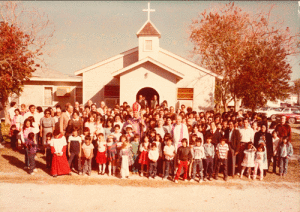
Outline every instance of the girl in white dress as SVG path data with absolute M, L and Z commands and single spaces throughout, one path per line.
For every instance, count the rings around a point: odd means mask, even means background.
M 247 145 L 247 149 L 244 150 L 244 156 L 243 160 L 241 164 L 242 167 L 241 174 L 240 178 L 242 178 L 245 170 L 247 168 L 248 177 L 250 180 L 251 174 L 251 168 L 255 166 L 254 162 L 256 149 L 253 145 L 252 142 L 249 142 Z
M 265 154 L 265 148 L 263 144 L 260 144 L 257 149 L 255 160 L 255 165 L 253 179 L 254 180 L 256 179 L 257 171 L 258 167 L 260 171 L 260 180 L 263 180 L 263 174 L 264 158 L 266 161 Z

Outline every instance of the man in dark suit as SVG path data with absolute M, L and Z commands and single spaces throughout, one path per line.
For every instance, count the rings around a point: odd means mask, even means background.
M 210 125 L 210 129 L 206 131 L 205 136 L 205 140 L 207 137 L 211 137 L 212 139 L 211 143 L 214 145 L 215 149 L 216 149 L 217 144 L 220 143 L 221 137 L 222 139 L 222 135 L 221 133 L 216 127 L 216 126 L 215 122 L 211 122 Z M 217 160 L 218 158 L 216 154 L 215 154 L 214 161 L 214 169 L 213 173 L 215 173 L 216 166 L 217 164 Z M 216 151 L 214 152 L 216 153 Z
M 233 121 L 229 121 L 229 128 L 225 130 L 225 135 L 224 135 L 228 140 L 229 148 L 230 148 L 228 160 L 229 169 L 232 174 L 233 179 L 234 178 L 235 172 L 236 161 L 236 157 L 239 152 L 240 147 L 241 135 L 238 129 L 234 129 L 234 123 Z M 242 170 L 238 170 L 239 172 Z

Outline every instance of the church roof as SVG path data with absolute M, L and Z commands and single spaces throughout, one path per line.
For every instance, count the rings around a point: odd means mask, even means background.
M 42 68 L 36 68 L 36 70 L 37 71 L 33 72 L 31 79 L 30 77 L 30 81 L 56 81 L 75 82 L 82 82 L 82 77 L 72 76 L 70 76 L 59 71 L 53 70 L 46 68 L 40 69 Z
M 142 36 L 156 36 L 161 37 L 161 35 L 157 28 L 154 25 L 149 19 L 141 28 L 137 33 L 137 37 Z
M 115 77 L 131 69 L 147 62 L 151 62 L 151 63 L 156 65 L 169 72 L 175 75 L 180 79 L 183 79 L 184 76 L 185 75 L 180 72 L 173 69 L 157 61 L 150 57 L 147 57 L 122 69 L 116 71 L 112 73 L 112 76 Z

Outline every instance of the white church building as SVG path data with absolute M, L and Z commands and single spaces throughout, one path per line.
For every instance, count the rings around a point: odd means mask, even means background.
M 121 53 L 115 56 L 75 72 L 75 76 L 82 76 L 82 85 L 83 105 L 90 99 L 98 105 L 100 101 L 104 100 L 109 107 L 113 107 L 115 103 L 122 104 L 125 100 L 131 106 L 140 94 L 145 96 L 149 104 L 154 95 L 158 96 L 159 103 L 165 100 L 168 102 L 168 106 L 174 106 L 177 108 L 182 104 L 190 106 L 197 111 L 210 109 L 214 109 L 214 102 L 215 80 L 221 77 L 206 69 L 199 66 L 192 62 L 162 48 L 159 45 L 161 34 L 155 26 L 150 20 L 150 9 L 148 4 L 148 14 L 148 19 L 142 27 L 136 32 L 138 46 Z

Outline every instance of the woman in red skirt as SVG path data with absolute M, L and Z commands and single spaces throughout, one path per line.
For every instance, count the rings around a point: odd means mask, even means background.
M 144 165 L 146 165 L 146 169 L 148 173 L 149 168 L 149 164 L 148 151 L 150 146 L 149 143 L 149 136 L 146 135 L 144 138 L 143 142 L 140 144 L 140 148 L 139 149 L 141 153 L 140 154 L 139 161 L 138 161 L 141 165 L 141 172 L 140 176 L 143 177 Z
M 100 175 L 100 174 L 104 175 L 105 173 L 106 164 L 107 160 L 107 156 L 106 150 L 107 152 L 107 145 L 105 140 L 104 137 L 103 133 L 99 133 L 97 136 L 98 140 L 97 142 L 98 146 L 97 156 L 96 157 L 96 161 L 99 165 L 99 170 L 98 174 Z

